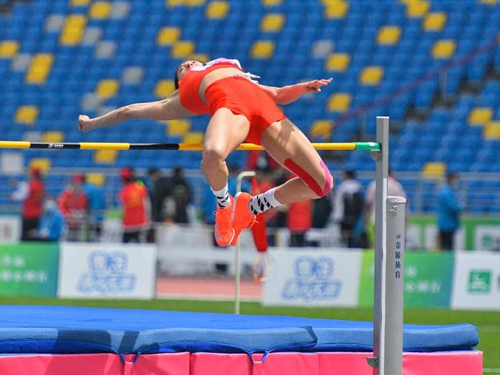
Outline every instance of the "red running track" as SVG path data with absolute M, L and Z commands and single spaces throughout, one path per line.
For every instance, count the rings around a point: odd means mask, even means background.
M 190 278 L 162 278 L 157 280 L 156 292 L 158 298 L 172 298 L 195 299 L 218 300 L 234 300 L 235 296 L 235 284 L 234 279 L 212 279 Z M 242 280 L 240 286 L 240 299 L 243 301 L 260 301 L 262 294 L 263 284 L 252 280 Z

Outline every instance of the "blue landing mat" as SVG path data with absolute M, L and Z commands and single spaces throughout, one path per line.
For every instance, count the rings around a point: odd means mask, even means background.
M 372 351 L 373 323 L 362 322 L 278 316 L 264 316 L 140 310 L 42 306 L 0 306 L 0 353 L 58 353 L 62 354 L 89 353 L 116 353 L 120 354 L 139 353 L 205 352 L 228 353 L 244 353 L 290 351 L 300 352 L 315 351 Z M 477 327 L 468 324 L 430 326 L 404 325 L 404 352 L 426 352 L 460 350 L 472 350 L 478 343 Z

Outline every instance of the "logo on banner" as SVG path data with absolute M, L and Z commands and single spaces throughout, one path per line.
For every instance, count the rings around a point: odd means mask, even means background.
M 97 292 L 100 293 L 122 293 L 131 292 L 134 288 L 136 284 L 136 275 L 126 272 L 128 267 L 128 255 L 123 252 L 111 252 L 96 251 L 89 254 L 88 258 L 88 262 L 90 270 L 82 275 L 78 282 L 77 288 L 80 292 L 85 293 Z
M 338 298 L 340 294 L 342 284 L 341 280 L 337 280 L 333 279 L 334 273 L 334 261 L 328 257 L 315 258 L 307 256 L 296 258 L 294 266 L 294 277 L 285 282 L 282 292 L 282 297 L 287 300 L 303 300 L 308 301 L 329 300 L 333 300 Z
M 479 293 L 477 294 L 485 293 L 489 293 L 491 290 L 491 281 L 492 277 L 491 272 L 487 271 L 478 271 L 472 270 L 469 274 L 468 292 L 473 293 Z

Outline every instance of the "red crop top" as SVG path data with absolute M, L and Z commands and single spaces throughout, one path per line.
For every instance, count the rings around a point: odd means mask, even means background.
M 204 77 L 210 72 L 220 68 L 229 67 L 236 68 L 241 70 L 241 66 L 238 60 L 222 58 L 218 58 L 200 66 L 195 67 L 186 72 L 183 78 L 179 83 L 179 92 L 181 104 L 188 110 L 201 115 L 209 113 L 208 105 L 202 100 L 199 94 L 199 87 Z

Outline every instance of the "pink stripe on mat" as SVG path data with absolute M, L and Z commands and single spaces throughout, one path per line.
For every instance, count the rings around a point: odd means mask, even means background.
M 345 375 L 372 375 L 373 371 L 367 364 L 366 359 L 371 353 L 338 352 L 300 353 L 287 352 L 271 353 L 261 362 L 262 354 L 254 354 L 252 362 L 247 354 L 205 353 L 182 353 L 130 355 L 125 355 L 125 363 L 117 354 L 17 355 L 0 356 L 0 375 L 31 375 L 35 374 L 54 375 L 86 375 L 90 374 L 109 375 L 242 375 L 322 375 L 326 374 Z M 482 375 L 483 353 L 479 351 L 455 351 L 457 352 L 403 353 L 403 375 L 441 375 L 445 374 L 462 375 Z

